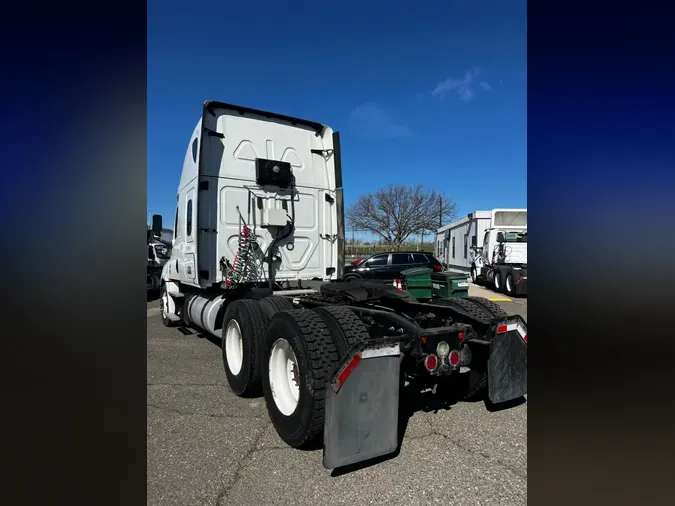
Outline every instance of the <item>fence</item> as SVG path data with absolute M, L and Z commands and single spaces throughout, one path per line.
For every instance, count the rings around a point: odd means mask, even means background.
M 371 255 L 380 252 L 387 252 L 397 249 L 390 245 L 363 245 L 345 244 L 345 256 L 349 258 L 358 258 Z M 404 250 L 421 251 L 433 253 L 433 244 L 426 243 L 422 245 L 416 244 L 418 245 L 405 244 L 400 247 Z

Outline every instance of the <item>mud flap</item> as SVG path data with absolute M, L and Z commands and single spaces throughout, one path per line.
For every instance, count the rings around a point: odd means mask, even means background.
M 488 365 L 488 397 L 495 404 L 517 399 L 527 394 L 527 356 L 526 327 L 519 322 L 515 323 L 509 322 L 507 332 L 496 334 L 490 342 Z
M 333 469 L 393 453 L 398 448 L 398 429 L 401 351 L 399 344 L 375 347 L 367 347 L 362 351 L 350 354 L 351 359 L 340 367 L 327 387 L 324 435 L 323 466 L 328 469 Z

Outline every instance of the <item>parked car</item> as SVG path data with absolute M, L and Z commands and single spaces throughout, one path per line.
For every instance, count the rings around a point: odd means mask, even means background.
M 438 273 L 443 270 L 441 264 L 431 253 L 411 251 L 399 251 L 397 252 L 390 252 L 378 253 L 371 256 L 362 261 L 353 262 L 352 264 L 345 267 L 343 276 L 344 280 L 365 279 L 380 280 L 384 282 L 390 282 L 401 277 L 401 272 L 407 269 L 418 267 L 424 267 L 431 268 Z

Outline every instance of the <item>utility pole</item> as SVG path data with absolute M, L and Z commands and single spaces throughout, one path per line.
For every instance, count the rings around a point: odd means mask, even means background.
M 439 228 L 443 227 L 442 226 L 443 212 L 443 208 L 442 197 L 443 196 L 439 197 Z

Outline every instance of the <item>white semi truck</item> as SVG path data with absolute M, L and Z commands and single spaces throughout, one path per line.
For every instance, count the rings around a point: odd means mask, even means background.
M 425 304 L 391 286 L 365 281 L 341 282 L 344 261 L 344 222 L 339 134 L 323 124 L 226 103 L 207 101 L 189 142 L 178 189 L 173 246 L 161 274 L 160 315 L 165 326 L 197 327 L 221 339 L 224 370 L 231 391 L 240 396 L 263 395 L 271 419 L 280 437 L 293 448 L 323 447 L 325 468 L 335 468 L 394 452 L 398 445 L 399 395 L 404 376 L 409 386 L 438 382 L 441 377 L 456 384 L 462 399 L 483 397 L 489 402 L 504 406 L 527 393 L 527 327 L 521 316 L 509 316 L 497 305 L 481 298 L 443 299 Z M 302 288 L 302 281 L 323 281 L 318 289 Z M 162 217 L 153 220 L 153 228 L 159 233 Z
M 471 266 L 471 278 L 474 283 L 486 284 L 497 291 L 511 296 L 522 295 L 527 295 L 527 209 L 494 209 L 491 213 L 489 228 L 484 231 L 481 246 L 472 245 Z

